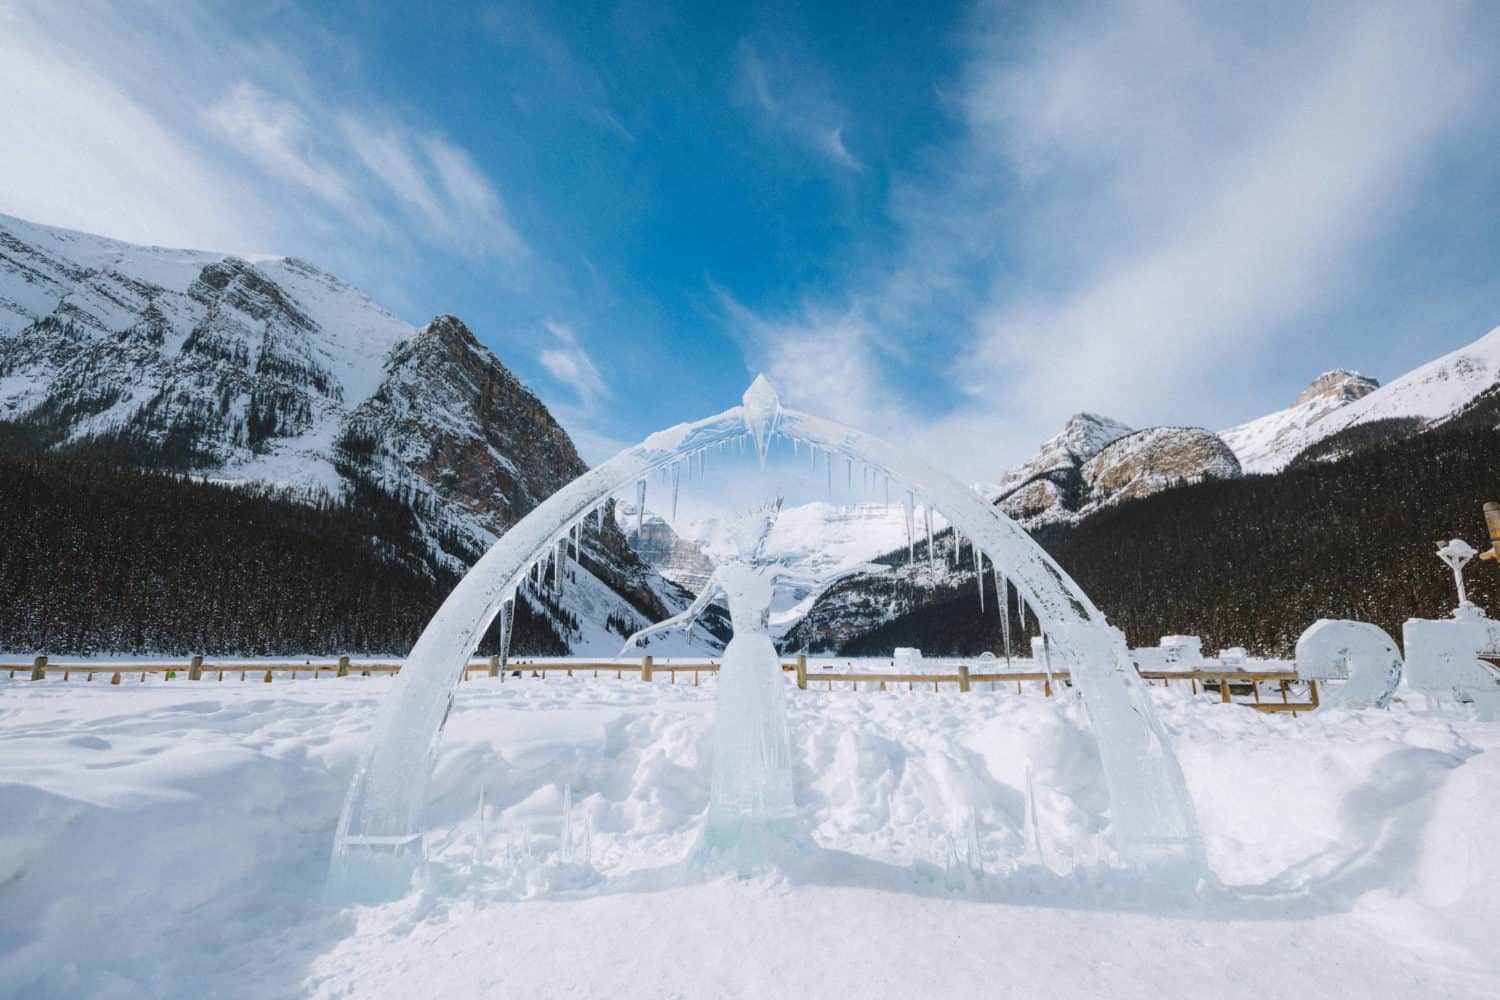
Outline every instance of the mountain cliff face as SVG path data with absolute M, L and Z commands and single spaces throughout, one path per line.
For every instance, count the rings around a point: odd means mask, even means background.
M 1218 436 L 1198 428 L 1155 427 L 1128 435 L 1113 442 L 1086 463 L 1081 471 L 1086 500 L 1077 511 L 1081 516 L 1090 513 L 1104 505 L 1147 496 L 1179 484 L 1201 481 L 1206 478 L 1238 478 L 1242 471 L 1234 453 Z
M 1043 445 L 1036 456 L 1004 475 L 998 485 L 981 490 L 1006 514 L 1027 527 L 1077 521 L 1105 505 L 1147 495 L 1183 482 L 1195 481 L 1208 476 L 1233 477 L 1242 473 L 1232 450 L 1214 434 L 1200 429 L 1158 427 L 1136 432 L 1120 422 L 1082 412 L 1072 417 L 1062 431 Z
M 455 316 L 440 316 L 417 331 L 332 275 L 296 258 L 255 259 L 133 245 L 0 216 L 0 447 L 63 453 L 132 465 L 187 471 L 223 482 L 260 484 L 313 501 L 346 498 L 398 511 L 388 522 L 417 537 L 433 573 L 460 573 L 518 519 L 586 469 L 571 441 L 544 406 Z M 603 623 L 634 628 L 686 606 L 687 594 L 640 563 L 611 522 L 586 530 L 579 585 L 537 600 L 567 643 L 580 650 L 615 651 Z
M 618 525 L 637 556 L 664 577 L 696 593 L 706 584 L 715 567 L 714 561 L 694 542 L 679 535 L 667 521 L 648 510 L 643 517 L 639 517 L 633 504 L 618 501 L 615 505 Z

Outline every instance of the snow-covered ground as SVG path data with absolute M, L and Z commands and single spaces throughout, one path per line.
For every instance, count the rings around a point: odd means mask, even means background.
M 747 880 L 701 876 L 686 865 L 705 806 L 713 686 L 552 677 L 518 684 L 478 678 L 462 687 L 439 751 L 429 815 L 427 887 L 382 907 L 342 907 L 324 901 L 319 890 L 343 793 L 379 696 L 392 682 L 384 677 L 252 683 L 0 681 L 0 995 L 20 997 L 828 996 L 1209 997 L 1495 997 L 1500 975 L 1492 934 L 1500 919 L 1500 868 L 1492 836 L 1500 817 L 1500 724 L 1392 710 L 1267 717 L 1174 688 L 1153 690 L 1198 804 L 1214 877 L 1174 892 L 1107 869 L 1107 798 L 1082 708 L 1074 699 L 998 692 L 790 692 L 801 813 L 812 844 L 790 871 Z

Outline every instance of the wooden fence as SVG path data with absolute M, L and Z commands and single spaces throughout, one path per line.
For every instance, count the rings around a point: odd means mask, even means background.
M 19 672 L 28 672 L 31 680 L 43 680 L 51 673 L 69 681 L 77 673 L 92 683 L 96 674 L 109 674 L 109 683 L 118 685 L 126 678 L 160 675 L 170 681 L 181 675 L 191 682 L 238 673 L 241 682 L 254 676 L 269 684 L 275 675 L 330 677 L 394 675 L 401 670 L 401 663 L 355 663 L 347 656 L 316 662 L 218 661 L 210 663 L 198 655 L 183 663 L 121 664 L 53 664 L 43 655 L 29 664 L 0 664 L 12 679 Z M 850 684 L 850 690 L 900 690 L 913 691 L 930 684 L 935 692 L 950 684 L 964 694 L 988 684 L 991 691 L 1014 683 L 1017 693 L 1023 693 L 1025 684 L 1040 685 L 1042 695 L 1052 697 L 1056 686 L 1071 687 L 1069 672 L 974 672 L 965 664 L 952 674 L 808 671 L 807 658 L 799 655 L 794 661 L 781 663 L 784 672 L 795 672 L 798 690 L 806 690 L 822 682 L 830 692 L 836 684 Z M 1139 671 L 1144 680 L 1169 686 L 1173 681 L 1190 684 L 1192 692 L 1215 690 L 1223 703 L 1241 704 L 1266 713 L 1314 711 L 1320 705 L 1316 680 L 1301 680 L 1295 671 L 1193 670 L 1177 671 Z M 478 672 L 491 677 L 512 676 L 546 678 L 548 674 L 621 678 L 633 674 L 646 683 L 665 673 L 675 685 L 679 674 L 692 674 L 692 684 L 698 685 L 701 674 L 719 671 L 716 660 L 657 664 L 649 654 L 634 664 L 615 661 L 513 661 L 502 666 L 499 657 L 471 661 L 464 667 L 463 680 Z M 1306 684 L 1308 701 L 1292 701 L 1290 689 L 1293 684 Z M 1273 685 L 1270 699 L 1263 698 L 1265 685 Z M 1235 702 L 1235 695 L 1252 699 L 1248 702 Z

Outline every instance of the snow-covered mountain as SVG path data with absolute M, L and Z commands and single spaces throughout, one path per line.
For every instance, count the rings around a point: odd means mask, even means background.
M 147 466 L 176 468 L 224 481 L 267 484 L 296 496 L 394 503 L 409 513 L 435 572 L 460 572 L 522 515 L 586 469 L 569 437 L 539 400 L 454 316 L 441 316 L 417 330 L 330 273 L 297 258 L 258 258 L 141 246 L 0 216 L 0 421 L 10 442 Z M 576 585 L 537 602 L 576 651 L 613 652 L 616 639 L 602 635 L 607 618 L 636 627 L 684 606 L 687 594 L 638 561 L 611 525 L 603 533 L 589 529 Z
M 908 544 L 904 508 L 898 505 L 868 504 L 841 505 L 822 501 L 815 501 L 782 510 L 763 551 L 766 558 L 780 563 L 796 574 L 813 578 L 825 578 Z M 709 558 L 718 560 L 734 553 L 727 519 L 707 518 L 679 524 L 678 532 L 695 543 Z M 924 509 L 918 504 L 914 516 L 918 536 L 924 532 Z M 934 522 L 934 532 L 947 526 L 939 516 Z
M 1103 506 L 1160 491 L 1178 483 L 1212 477 L 1231 478 L 1241 474 L 1233 451 L 1213 433 L 1197 428 L 1159 427 L 1136 431 L 1115 420 L 1081 412 L 1071 417 L 1061 432 L 1043 444 L 1035 456 L 1003 475 L 997 484 L 979 486 L 980 491 L 1009 516 L 1028 527 L 1057 522 L 1079 520 Z
M 1222 432 L 1220 436 L 1234 451 L 1246 473 L 1265 473 L 1278 471 L 1309 444 L 1322 436 L 1323 421 L 1348 405 L 1377 391 L 1380 386 L 1378 381 L 1353 371 L 1338 369 L 1320 375 L 1298 397 L 1291 406 Z
M 1467 346 L 1421 366 L 1383 386 L 1354 373 L 1338 371 L 1319 377 L 1292 407 L 1223 432 L 1248 472 L 1277 473 L 1305 453 L 1307 458 L 1338 456 L 1338 438 L 1361 432 L 1370 435 L 1414 433 L 1447 422 L 1461 414 L 1483 396 L 1500 392 L 1500 327 Z M 1327 452 L 1320 456 L 1308 449 Z

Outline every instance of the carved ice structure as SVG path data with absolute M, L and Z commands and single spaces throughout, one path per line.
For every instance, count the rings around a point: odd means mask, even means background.
M 1015 588 L 1022 622 L 1028 606 L 1036 616 L 1054 669 L 1069 671 L 1091 722 L 1112 804 L 1112 836 L 1124 863 L 1140 866 L 1171 866 L 1190 877 L 1202 864 L 1201 838 L 1182 772 L 1142 682 L 1134 671 L 1124 639 L 1061 568 L 1018 526 L 965 486 L 902 449 L 838 423 L 781 407 L 771 384 L 758 376 L 738 406 L 702 420 L 660 431 L 559 490 L 511 528 L 468 572 L 431 620 L 387 692 L 356 770 L 338 825 L 330 871 L 330 891 L 341 898 L 389 898 L 405 891 L 422 856 L 422 820 L 436 747 L 464 667 L 488 627 L 537 564 L 576 525 L 616 493 L 685 458 L 751 441 L 761 457 L 777 437 L 808 445 L 810 454 L 839 455 L 870 467 L 932 505 L 970 543 L 981 571 L 987 558 Z
M 1403 661 L 1400 651 L 1392 639 L 1379 627 L 1365 622 L 1323 619 L 1306 629 L 1297 642 L 1295 656 L 1297 673 L 1301 679 L 1321 681 L 1343 681 L 1339 686 L 1323 689 L 1322 703 L 1351 708 L 1370 707 L 1387 708 L 1402 676 Z
M 1428 696 L 1434 708 L 1456 703 L 1474 704 L 1483 720 L 1500 718 L 1500 672 L 1479 658 L 1484 654 L 1500 656 L 1500 622 L 1489 618 L 1475 604 L 1460 605 L 1450 620 L 1408 620 L 1402 628 L 1406 653 L 1406 684 L 1412 691 Z

